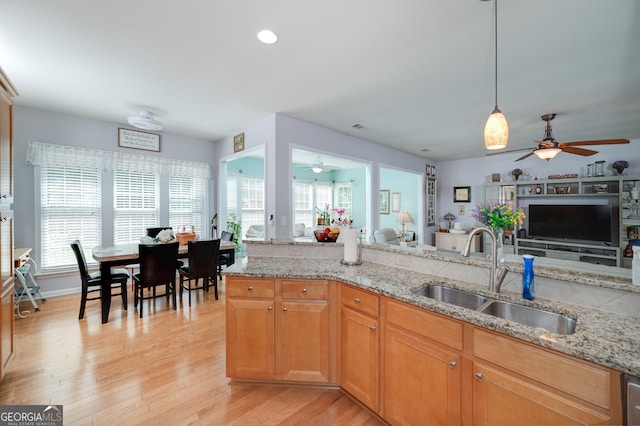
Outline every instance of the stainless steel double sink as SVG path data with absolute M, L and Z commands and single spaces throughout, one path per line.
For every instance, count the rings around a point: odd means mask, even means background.
M 474 310 L 510 321 L 533 327 L 542 328 L 554 333 L 568 335 L 575 333 L 576 320 L 566 315 L 556 313 L 514 303 L 497 300 L 477 294 L 440 285 L 428 285 L 415 290 L 415 294 L 458 306 Z

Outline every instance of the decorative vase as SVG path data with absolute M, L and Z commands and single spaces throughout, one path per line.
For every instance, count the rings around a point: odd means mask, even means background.
M 504 237 L 504 228 L 493 227 L 491 228 L 496 240 L 496 246 L 497 262 L 503 263 L 505 259 L 504 254 L 504 249 L 503 245 Z
M 523 173 L 521 169 L 515 168 L 511 173 L 514 177 L 517 182 L 518 179 L 522 174 Z
M 623 171 L 625 168 L 620 166 L 616 167 L 614 165 L 614 169 L 617 171 L 618 175 L 622 175 Z
M 526 254 L 523 257 L 524 264 L 523 277 L 523 298 L 528 300 L 532 300 L 535 298 L 534 285 L 534 273 L 533 266 L 534 256 Z

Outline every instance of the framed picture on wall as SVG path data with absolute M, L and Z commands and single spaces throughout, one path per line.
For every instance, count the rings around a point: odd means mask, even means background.
M 465 186 L 463 187 L 454 187 L 453 192 L 454 190 L 454 202 L 470 202 L 470 186 Z
M 436 226 L 436 198 L 437 182 L 435 178 L 427 178 L 425 188 L 425 196 L 426 218 L 427 226 Z
M 393 192 L 391 195 L 391 211 L 394 212 L 398 212 L 400 211 L 401 201 L 401 193 L 397 192 Z
M 241 133 L 233 137 L 234 153 L 245 150 L 244 149 L 244 133 Z
M 389 214 L 390 212 L 390 191 L 388 190 L 380 190 L 379 193 L 379 214 Z

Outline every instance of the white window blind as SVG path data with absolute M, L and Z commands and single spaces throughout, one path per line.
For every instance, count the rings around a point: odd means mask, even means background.
M 313 185 L 309 183 L 298 182 L 294 182 L 293 186 L 294 208 L 294 224 L 303 223 L 307 227 L 315 227 L 314 218 L 315 218 L 313 206 Z
M 205 211 L 205 203 L 206 179 L 191 177 L 171 177 L 169 184 L 169 224 L 176 232 L 182 225 L 193 225 L 197 235 L 201 237 L 206 237 L 210 234 L 204 232 L 203 226 Z
M 335 183 L 335 198 L 336 196 L 335 204 L 336 208 L 344 208 L 345 210 L 344 217 L 348 218 L 352 217 L 352 207 L 353 203 L 352 184 L 350 183 Z
M 248 229 L 251 225 L 264 225 L 264 180 L 259 178 L 242 177 L 240 181 L 241 187 L 242 213 L 241 211 L 242 229 L 244 230 Z
M 97 168 L 75 167 L 43 167 L 40 172 L 41 249 L 41 264 L 43 271 L 67 268 L 78 264 L 70 246 L 71 242 L 77 239 L 81 241 L 87 263 L 94 263 L 91 254 L 91 248 L 101 244 L 101 174 Z
M 114 176 L 114 240 L 115 244 L 138 242 L 142 236 L 146 235 L 146 228 L 158 226 L 159 214 L 158 195 L 159 191 L 158 176 L 153 173 L 149 173 L 129 171 L 115 171 Z

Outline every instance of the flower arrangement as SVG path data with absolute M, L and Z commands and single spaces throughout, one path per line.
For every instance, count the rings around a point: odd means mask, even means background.
M 324 224 L 325 226 L 330 224 L 330 216 L 331 218 L 330 210 L 330 206 L 329 204 L 325 204 L 325 206 L 323 210 L 322 210 L 317 207 L 316 206 L 316 211 L 318 215 L 318 225 L 321 225 L 321 221 L 323 226 Z
M 472 213 L 472 217 L 488 227 L 502 229 L 509 228 L 513 228 L 516 224 L 520 225 L 525 217 L 525 215 L 523 207 L 517 208 L 509 204 L 497 202 L 492 202 L 479 205 Z
M 172 241 L 175 240 L 175 237 L 172 230 L 170 229 L 162 229 L 157 235 L 154 239 L 154 242 L 159 243 L 167 243 Z
M 624 169 L 629 167 L 629 163 L 627 161 L 621 160 L 617 160 L 619 161 L 616 161 L 611 164 L 612 168 L 616 170 L 619 173 L 617 174 L 622 174 L 622 173 Z
M 351 218 L 343 217 L 344 214 L 346 210 L 343 208 L 333 208 L 332 211 L 331 209 L 332 213 L 333 219 L 332 217 L 331 223 L 339 226 L 347 226 L 351 224 L 352 223 L 352 219 Z

